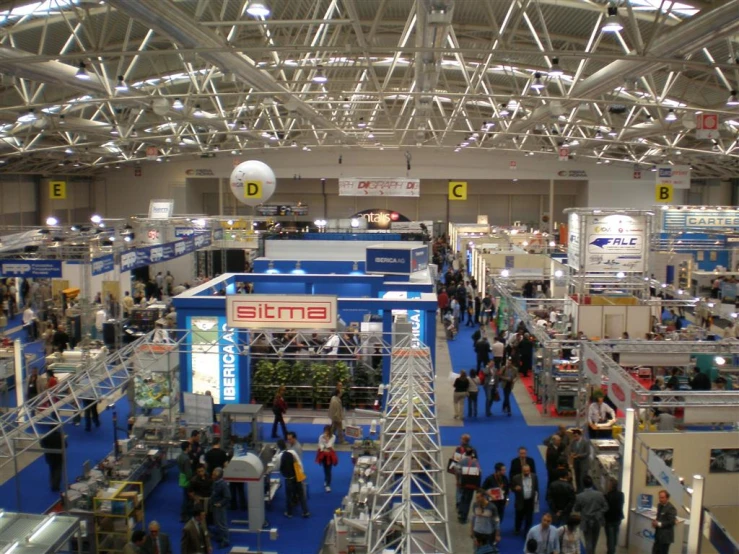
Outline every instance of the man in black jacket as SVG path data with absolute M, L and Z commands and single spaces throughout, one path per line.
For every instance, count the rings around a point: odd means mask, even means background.
M 558 479 L 557 470 L 560 460 L 564 455 L 565 450 L 562 444 L 561 438 L 558 434 L 554 434 L 551 438 L 547 448 L 545 457 L 548 477 L 548 483 L 551 484 Z M 560 527 L 555 516 L 555 526 Z
M 217 468 L 223 469 L 227 463 L 228 459 L 228 453 L 224 450 L 221 447 L 219 438 L 214 438 L 212 447 L 204 456 L 208 474 L 212 474 L 213 470 Z
M 60 428 L 56 428 L 40 440 L 40 445 L 50 452 L 44 452 L 45 459 L 49 467 L 50 475 L 50 485 L 52 492 L 59 492 L 61 487 L 62 474 L 63 468 L 63 456 L 62 451 L 65 440 Z
M 506 476 L 506 469 L 503 463 L 499 462 L 494 465 L 495 472 L 487 477 L 483 482 L 482 488 L 490 492 L 492 489 L 491 497 L 494 493 L 493 499 L 493 503 L 496 507 L 501 525 L 503 523 L 505 510 L 509 497 L 509 482 Z M 499 488 L 499 492 L 494 490 Z
M 694 369 L 694 374 L 690 382 L 690 386 L 691 390 L 696 391 L 711 391 L 711 382 L 709 376 L 702 372 L 701 372 L 700 368 L 696 366 Z
M 477 361 L 477 372 L 479 373 L 480 369 L 486 367 L 490 363 L 490 359 L 491 347 L 489 342 L 486 336 L 482 335 L 478 341 L 474 345 Z
M 657 507 L 657 515 L 655 519 L 652 523 L 652 527 L 655 529 L 654 534 L 655 535 L 652 554 L 669 554 L 670 545 L 674 542 L 674 530 L 677 514 L 676 508 L 669 502 L 670 494 L 665 490 L 661 490 L 658 497 L 659 501 Z
M 292 518 L 292 512 L 293 506 L 300 503 L 303 513 L 304 518 L 310 517 L 310 513 L 307 504 L 305 493 L 305 489 L 302 483 L 299 479 L 294 465 L 302 463 L 294 450 L 288 450 L 285 441 L 281 439 L 276 442 L 280 453 L 280 459 L 279 470 L 285 481 L 286 501 L 286 510 L 284 514 L 287 518 Z
M 567 473 L 560 472 L 557 480 L 550 482 L 547 493 L 547 501 L 549 505 L 553 520 L 553 525 L 559 527 L 566 524 L 576 500 L 576 495 L 573 486 L 569 481 Z
M 528 456 L 526 447 L 522 446 L 518 450 L 518 457 L 512 460 L 510 466 L 509 481 L 512 481 L 515 476 L 522 473 L 522 467 L 527 464 L 530 468 L 532 473 L 536 474 L 536 469 L 534 459 Z

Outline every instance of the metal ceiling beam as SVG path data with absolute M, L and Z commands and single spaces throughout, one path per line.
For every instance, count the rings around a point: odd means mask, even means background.
M 648 54 L 654 56 L 672 56 L 676 60 L 721 39 L 734 34 L 739 30 L 739 0 L 730 0 L 725 3 L 707 12 L 703 12 L 678 26 L 654 42 Z M 610 92 L 629 75 L 648 75 L 663 65 L 646 60 L 632 52 L 630 56 L 612 63 L 577 83 L 570 92 L 570 96 L 581 97 L 593 97 Z M 512 123 L 507 132 L 522 133 L 539 123 L 549 119 L 552 115 L 549 105 L 537 108 L 529 118 Z M 576 102 L 564 101 L 562 106 L 571 108 Z
M 108 0 L 108 4 L 142 24 L 167 37 L 177 44 L 187 48 L 205 47 L 210 48 L 222 48 L 222 51 L 199 54 L 202 58 L 226 71 L 234 74 L 250 86 L 262 91 L 271 92 L 282 103 L 289 104 L 292 111 L 309 120 L 317 126 L 329 129 L 345 142 L 353 143 L 354 139 L 308 104 L 294 96 L 289 90 L 267 73 L 255 67 L 254 62 L 243 54 L 233 51 L 224 38 L 211 30 L 203 27 L 177 7 L 159 0 L 140 0 L 134 3 L 127 0 Z

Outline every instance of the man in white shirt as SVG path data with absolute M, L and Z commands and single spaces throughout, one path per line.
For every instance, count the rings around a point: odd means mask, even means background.
M 23 326 L 26 330 L 28 337 L 28 341 L 34 341 L 36 338 L 36 325 L 35 321 L 36 317 L 35 314 L 30 305 L 26 307 L 23 313 L 22 322 L 23 320 Z
M 494 364 L 496 369 L 501 369 L 504 359 L 505 345 L 500 339 L 500 337 L 496 336 L 492 345 L 491 344 L 491 348 Z
M 325 352 L 327 356 L 338 356 L 338 349 L 340 345 L 340 338 L 338 333 L 333 333 L 325 343 L 323 347 L 323 352 Z
M 605 438 L 609 438 L 613 435 L 611 428 L 615 422 L 616 418 L 616 413 L 610 406 L 604 403 L 604 396 L 600 394 L 596 396 L 596 401 L 589 406 L 588 411 L 589 435 L 591 439 Z

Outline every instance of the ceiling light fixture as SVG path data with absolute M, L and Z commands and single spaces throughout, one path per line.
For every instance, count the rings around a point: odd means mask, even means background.
M 248 127 L 244 121 L 240 121 L 239 124 L 239 130 L 244 131 L 248 129 Z
M 616 131 L 612 126 L 608 132 L 608 135 L 612 137 L 618 136 L 616 135 L 618 134 Z
M 370 129 L 369 132 L 367 136 L 367 138 L 371 139 L 374 138 L 374 135 L 372 131 Z
M 344 98 L 344 100 L 342 106 L 343 109 L 349 109 L 350 107 L 351 106 L 348 98 Z
M 322 65 L 318 65 L 316 69 L 316 71 L 312 79 L 314 81 L 312 82 L 321 83 L 326 83 L 328 79 L 327 78 L 324 72 L 323 66 Z
M 534 80 L 531 86 L 531 88 L 538 91 L 539 90 L 543 89 L 545 86 L 541 79 L 541 73 L 537 72 L 534 75 Z
M 595 139 L 602 139 L 603 137 L 602 133 L 600 129 L 598 129 L 595 135 Z
M 606 9 L 608 14 L 601 28 L 602 32 L 608 32 L 612 33 L 621 31 L 623 27 L 618 16 L 618 11 L 616 6 L 610 6 Z
M 677 116 L 675 113 L 674 109 L 670 108 L 668 111 L 668 113 L 665 118 L 665 121 L 669 121 L 670 122 L 675 121 L 677 120 Z
M 553 57 L 551 61 L 552 62 L 552 66 L 550 70 L 549 71 L 549 76 L 552 77 L 559 77 L 563 75 L 563 71 L 561 69 L 559 65 L 559 60 L 557 57 Z
M 90 76 L 87 70 L 84 62 L 80 62 L 79 67 L 75 75 L 75 77 L 81 80 L 90 80 Z
M 172 105 L 172 108 L 176 110 L 180 110 L 184 108 L 184 104 L 182 102 L 180 98 L 175 98 L 175 99 Z
M 22 123 L 27 123 L 32 122 L 37 120 L 37 117 L 35 113 L 33 108 L 30 108 L 26 113 L 22 114 L 17 118 L 17 122 Z
M 120 91 L 126 91 L 128 90 L 128 86 L 125 82 L 123 76 L 118 76 L 118 82 L 115 87 L 115 90 Z
M 196 104 L 195 107 L 193 114 L 196 117 L 201 117 L 204 115 L 202 110 L 200 104 Z
M 253 17 L 267 17 L 270 15 L 271 11 L 267 4 L 261 0 L 251 0 L 248 4 L 246 8 L 246 13 Z
M 357 126 L 360 128 L 365 128 L 367 124 L 366 123 L 363 117 L 360 117 L 358 121 Z
M 726 105 L 729 106 L 739 106 L 739 97 L 737 96 L 737 92 L 736 90 L 732 90 L 731 89 L 729 98 L 727 100 Z

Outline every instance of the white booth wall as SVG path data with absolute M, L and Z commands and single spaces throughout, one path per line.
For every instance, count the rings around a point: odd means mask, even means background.
M 596 305 L 580 304 L 568 296 L 565 302 L 565 314 L 571 316 L 573 320 L 572 328 L 574 333 L 583 332 L 588 338 L 603 338 L 607 336 L 612 339 L 618 339 L 624 331 L 628 332 L 631 339 L 643 339 L 651 330 L 651 306 L 629 305 Z
M 736 506 L 739 502 L 739 472 L 710 473 L 711 449 L 739 449 L 739 432 L 692 432 L 667 433 L 663 432 L 647 433 L 640 433 L 639 437 L 647 447 L 658 450 L 672 449 L 672 467 L 678 476 L 684 478 L 686 487 L 692 487 L 694 474 L 705 477 L 704 494 L 704 506 L 727 505 Z M 654 496 L 654 505 L 656 506 L 658 492 L 665 487 L 659 485 L 647 486 L 647 466 L 638 453 L 634 459 L 632 478 L 632 495 L 633 503 L 630 508 L 635 508 L 640 494 L 649 494 Z M 689 518 L 689 515 L 678 500 L 673 499 L 673 504 L 677 507 L 679 517 Z M 716 552 L 704 536 L 702 544 L 701 554 Z

